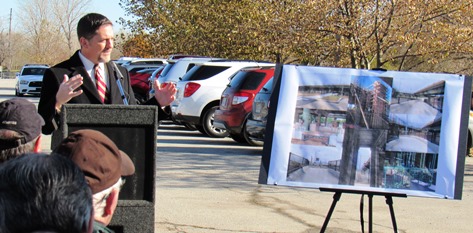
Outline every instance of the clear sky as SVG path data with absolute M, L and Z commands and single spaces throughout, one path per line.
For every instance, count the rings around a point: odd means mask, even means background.
M 123 9 L 119 5 L 119 0 L 91 0 L 91 4 L 87 13 L 93 12 L 102 14 L 109 18 L 114 24 L 115 30 L 119 29 L 119 24 L 115 22 L 121 17 L 125 17 L 125 13 Z M 7 1 L 2 1 L 0 9 L 0 17 L 1 29 L 8 29 L 8 25 L 10 16 L 10 9 L 12 9 L 12 22 L 13 32 L 15 29 L 15 27 L 20 27 L 16 21 L 18 21 L 18 17 L 21 17 L 21 12 L 19 12 L 20 2 L 24 2 L 24 0 L 5 0 Z

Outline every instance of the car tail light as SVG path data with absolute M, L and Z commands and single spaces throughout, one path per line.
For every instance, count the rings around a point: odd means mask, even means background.
M 185 88 L 183 96 L 185 97 L 189 97 L 193 94 L 199 89 L 201 85 L 197 83 L 190 82 L 185 85 Z
M 240 104 L 248 100 L 252 95 L 253 94 L 247 93 L 242 92 L 240 93 L 236 93 L 233 97 L 232 101 L 232 105 L 235 105 Z

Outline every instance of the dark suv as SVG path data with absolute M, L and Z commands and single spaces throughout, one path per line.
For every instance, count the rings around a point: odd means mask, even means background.
M 214 126 L 218 128 L 226 129 L 232 139 L 240 143 L 246 143 L 255 146 L 259 146 L 263 144 L 261 142 L 252 140 L 249 138 L 245 127 L 246 121 L 252 110 L 253 100 L 258 91 L 274 76 L 274 67 L 262 67 L 260 68 L 249 68 L 240 70 L 232 79 L 223 92 L 221 97 L 219 109 L 215 110 L 214 121 Z
M 245 126 L 248 136 L 252 140 L 259 141 L 263 143 L 265 135 L 265 131 L 267 120 L 270 103 L 270 98 L 273 88 L 274 79 L 273 78 L 267 82 L 256 95 L 254 99 L 253 106 L 250 117 L 248 119 Z

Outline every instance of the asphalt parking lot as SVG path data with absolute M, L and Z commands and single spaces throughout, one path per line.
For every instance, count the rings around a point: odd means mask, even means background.
M 319 232 L 332 202 L 333 193 L 320 191 L 315 189 L 262 185 L 257 184 L 259 172 L 262 148 L 237 145 L 231 138 L 219 139 L 209 138 L 196 131 L 188 131 L 177 125 L 161 125 L 158 132 L 158 151 L 157 164 L 155 228 L 157 232 L 181 233 L 185 232 L 208 233 L 232 233 L 239 232 L 262 233 L 276 232 L 281 233 L 300 233 Z M 462 200 L 448 200 L 416 197 L 398 198 L 394 197 L 394 208 L 399 232 L 473 232 L 473 224 L 469 223 L 473 206 L 473 157 L 467 157 L 466 161 Z M 343 194 L 335 209 L 327 228 L 326 232 L 361 232 L 359 207 L 361 196 L 356 194 Z M 384 197 L 376 195 L 373 199 L 373 232 L 393 232 L 390 213 Z M 0 101 L 14 97 L 14 81 L 0 79 Z M 368 233 L 368 200 L 365 196 L 364 214 L 365 229 Z M 50 136 L 44 136 L 42 143 L 44 151 L 49 151 Z M 37 104 L 38 97 L 25 97 Z
M 262 149 L 236 145 L 231 139 L 212 139 L 201 135 L 197 132 L 189 132 L 178 126 L 160 126 L 158 137 L 158 166 L 156 228 L 158 232 L 309 232 L 319 232 L 333 199 L 333 193 L 322 192 L 313 189 L 270 186 L 257 184 Z M 473 160 L 469 157 L 467 161 L 462 201 L 414 197 L 402 198 L 394 198 L 394 208 L 399 232 L 473 232 L 473 227 L 469 222 L 473 197 Z M 359 208 L 361 196 L 353 194 L 342 194 L 329 223 L 326 232 L 361 232 Z M 383 196 L 374 196 L 373 201 L 373 232 L 393 232 L 389 211 Z M 365 231 L 368 231 L 368 200 L 365 196 Z

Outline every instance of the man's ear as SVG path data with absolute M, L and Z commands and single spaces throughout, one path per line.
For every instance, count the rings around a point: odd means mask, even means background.
M 88 40 L 86 38 L 82 37 L 79 39 L 80 47 L 82 48 L 87 46 L 88 44 Z
M 113 214 L 118 202 L 118 199 L 119 189 L 113 189 L 106 200 L 106 205 L 104 209 L 104 215 L 106 216 L 113 215 Z
M 41 151 L 41 133 L 36 140 L 36 141 L 34 145 L 33 152 L 36 153 L 42 152 Z

